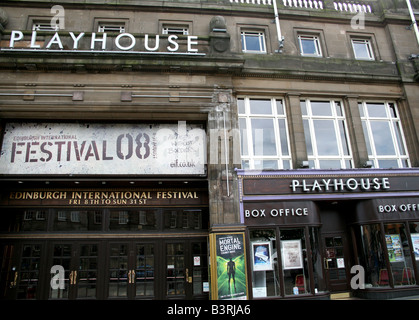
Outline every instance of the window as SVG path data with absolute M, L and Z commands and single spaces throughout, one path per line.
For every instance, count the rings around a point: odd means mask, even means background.
M 301 55 L 305 56 L 320 57 L 322 56 L 321 45 L 320 47 L 319 37 L 317 36 L 305 35 L 299 35 L 298 37 Z
M 125 24 L 121 23 L 122 24 L 116 23 L 99 23 L 98 28 L 98 32 L 111 32 L 124 33 L 125 31 Z
M 264 32 L 243 31 L 241 34 L 242 51 L 246 53 L 266 53 L 266 49 L 265 38 Z
M 409 158 L 407 152 L 401 123 L 396 104 L 391 102 L 363 102 L 358 104 L 360 112 L 369 158 L 373 163 L 373 167 L 378 168 L 404 168 L 410 166 Z
M 35 31 L 59 31 L 59 24 L 55 24 L 51 23 L 52 22 L 47 20 L 45 21 L 34 21 L 32 25 L 32 30 Z
M 162 34 L 166 34 L 183 35 L 189 35 L 189 27 L 187 26 L 174 26 L 176 25 L 171 26 L 167 25 L 163 25 Z
M 239 114 L 239 123 L 241 139 L 241 147 L 242 167 L 245 169 L 291 169 L 291 156 L 285 107 L 282 100 L 273 98 L 271 99 L 255 99 L 245 98 L 238 100 Z
M 326 284 L 323 275 L 321 252 L 319 245 L 319 231 L 317 227 L 307 227 L 303 228 L 284 228 L 274 227 L 267 229 L 249 229 L 251 264 L 251 278 L 253 298 L 278 297 L 284 297 L 298 295 L 311 295 L 326 292 Z
M 354 53 L 355 59 L 362 60 L 374 60 L 374 55 L 372 49 L 370 40 L 364 39 L 352 39 L 352 45 Z
M 346 126 L 346 121 L 343 108 L 340 101 L 326 101 L 302 100 L 300 104 L 302 110 L 305 138 L 309 163 L 311 168 L 322 169 L 345 169 L 353 167 L 349 139 Z

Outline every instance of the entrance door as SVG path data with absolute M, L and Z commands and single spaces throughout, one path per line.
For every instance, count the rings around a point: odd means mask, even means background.
M 328 283 L 328 289 L 332 292 L 346 291 L 350 289 L 349 285 L 350 265 L 346 238 L 344 233 L 338 233 L 332 234 L 323 235 L 323 247 L 325 248 L 324 259 L 324 263 L 326 275 L 326 279 Z
M 109 242 L 107 297 L 112 299 L 207 299 L 209 294 L 206 290 L 208 282 L 207 244 L 206 240 L 163 240 L 147 241 L 130 240 L 122 242 Z
M 186 241 L 169 241 L 165 242 L 165 250 L 166 264 L 165 276 L 166 280 L 165 287 L 165 299 L 208 299 L 207 287 L 208 283 L 207 241 L 189 240 Z
M 109 250 L 108 285 L 108 291 L 107 295 L 109 299 L 118 298 L 137 299 L 141 298 L 152 299 L 155 297 L 155 287 L 156 283 L 155 278 L 156 267 L 155 258 L 155 251 L 156 247 L 155 243 L 139 243 L 135 241 L 129 241 L 127 242 L 109 243 Z
M 98 275 L 99 269 L 99 243 L 94 243 L 61 242 L 51 244 L 51 256 L 52 260 L 50 266 L 58 266 L 64 268 L 64 288 L 49 286 L 49 299 L 94 299 L 98 297 L 98 293 L 99 279 Z

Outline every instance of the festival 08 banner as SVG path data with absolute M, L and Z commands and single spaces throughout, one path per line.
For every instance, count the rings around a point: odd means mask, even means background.
M 215 245 L 215 249 L 212 256 L 216 255 L 214 263 L 216 267 L 212 274 L 217 289 L 213 291 L 218 295 L 214 299 L 223 300 L 233 299 L 236 300 L 247 300 L 247 285 L 246 262 L 246 255 L 244 233 L 221 233 L 219 234 L 212 235 L 213 249 Z

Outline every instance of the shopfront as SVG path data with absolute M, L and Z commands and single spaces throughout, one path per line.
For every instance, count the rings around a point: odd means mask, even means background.
M 0 164 L 3 180 L 0 196 L 2 219 L 0 226 L 1 267 L 0 288 L 0 299 L 209 299 L 208 258 L 209 202 L 204 160 L 206 151 L 205 130 L 199 125 L 183 124 L 131 124 L 15 123 L 6 125 Z
M 241 221 L 245 225 L 248 244 L 249 290 L 253 299 L 301 298 L 310 299 L 327 299 L 332 293 L 347 292 L 363 298 L 389 298 L 417 294 L 419 289 L 417 285 L 418 237 L 418 171 L 410 170 L 383 170 L 379 172 L 372 170 L 329 171 L 311 170 L 253 172 L 238 170 L 240 189 Z

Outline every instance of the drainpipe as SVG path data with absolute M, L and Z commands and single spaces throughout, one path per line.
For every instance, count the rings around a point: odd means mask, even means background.
M 406 1 L 409 11 L 412 22 L 412 26 L 413 26 L 416 37 L 419 46 L 419 32 L 415 17 L 410 1 L 411 0 L 406 0 Z M 274 2 L 276 1 L 274 0 L 273 0 Z
M 277 51 L 277 52 L 282 53 L 282 49 L 284 45 L 284 37 L 282 36 L 280 27 L 278 10 L 276 0 L 272 0 L 273 4 L 275 19 L 276 26 L 278 39 L 278 43 L 279 47 Z M 408 1 L 410 0 L 406 0 Z

